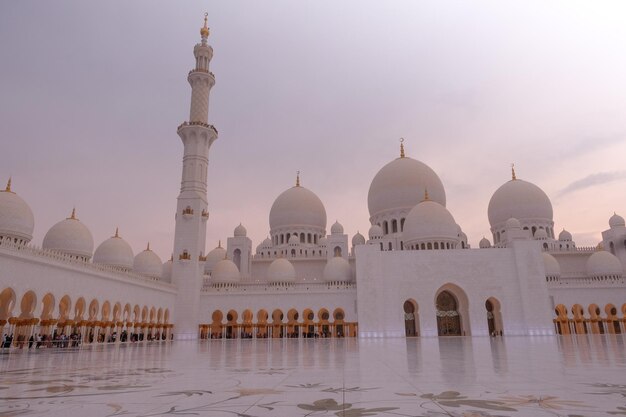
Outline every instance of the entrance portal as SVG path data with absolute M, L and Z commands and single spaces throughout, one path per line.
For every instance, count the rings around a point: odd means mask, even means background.
M 461 318 L 458 311 L 458 303 L 454 296 L 449 291 L 442 291 L 438 296 L 436 302 L 437 312 L 436 310 L 438 333 L 439 336 L 462 336 L 461 323 Z
M 416 308 L 414 303 L 410 300 L 405 300 L 403 307 L 404 311 L 405 327 L 405 333 L 406 337 L 413 337 L 417 336 L 416 317 Z

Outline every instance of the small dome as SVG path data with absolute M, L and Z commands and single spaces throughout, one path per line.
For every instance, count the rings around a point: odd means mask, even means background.
M 461 230 L 460 226 L 457 225 L 459 231 L 458 233 L 458 237 L 460 241 L 465 241 L 466 243 L 468 239 L 466 234 Z
M 281 228 L 292 228 L 313 227 L 324 230 L 327 222 L 326 213 L 323 203 L 316 194 L 304 187 L 297 185 L 288 189 L 279 195 L 274 202 L 271 208 L 269 217 L 270 227 L 273 230 Z
M 560 232 L 559 237 L 559 241 L 572 241 L 572 234 L 564 229 Z
M 247 235 L 247 231 L 245 227 L 240 223 L 234 230 L 234 237 L 246 237 Z
M 347 260 L 342 257 L 334 257 L 328 261 L 324 269 L 323 273 L 323 277 L 324 281 L 329 282 L 347 282 L 351 281 L 352 277 L 352 270 Z
M 213 283 L 232 284 L 240 282 L 240 273 L 235 263 L 228 259 L 223 259 L 216 263 L 213 269 L 211 276 Z
M 226 250 L 221 247 L 221 241 L 217 247 L 212 250 L 207 254 L 206 259 L 204 266 L 204 270 L 205 274 L 210 274 L 213 270 L 216 264 L 220 261 L 225 259 L 226 255 Z
M 42 247 L 44 249 L 56 251 L 70 255 L 84 258 L 88 260 L 92 257 L 94 248 L 94 242 L 92 234 L 87 227 L 76 218 L 74 209 L 70 217 L 55 224 L 46 234 L 43 240 Z
M 284 258 L 278 258 L 271 263 L 268 269 L 267 275 L 268 277 L 268 282 L 273 283 L 291 283 L 295 282 L 296 276 L 295 269 L 290 261 Z
M 171 283 L 172 281 L 172 272 L 173 260 L 171 259 L 162 264 L 162 269 L 161 280 L 165 282 Z
M 0 237 L 5 237 L 16 238 L 27 242 L 31 240 L 34 228 L 34 216 L 28 204 L 20 197 L 11 190 L 11 182 L 10 178 L 5 190 L 0 190 Z
M 134 261 L 134 254 L 129 244 L 119 236 L 117 229 L 115 236 L 111 237 L 100 244 L 96 250 L 93 257 L 93 263 L 111 266 L 119 268 L 132 269 Z
M 375 224 L 370 227 L 368 234 L 370 240 L 382 238 L 384 234 L 382 229 L 379 225 Z
M 427 165 L 417 160 L 407 157 L 400 157 L 390 162 L 381 168 L 375 176 L 371 183 L 368 194 L 368 208 L 371 217 L 393 210 L 405 209 L 409 210 L 420 202 L 426 189 L 431 194 L 431 199 L 445 206 L 446 202 L 445 190 L 441 181 L 435 172 Z
M 490 200 L 488 207 L 488 216 L 491 227 L 495 227 L 512 217 L 522 220 L 527 220 L 525 219 L 552 221 L 553 217 L 553 210 L 550 200 L 543 190 L 531 183 L 523 180 L 513 179 L 502 185 L 493 195 Z
M 133 268 L 134 272 L 151 277 L 158 278 L 162 276 L 162 272 L 163 267 L 162 262 L 158 255 L 151 250 L 150 250 L 149 243 L 147 249 L 143 251 L 136 255 L 134 259 Z
M 557 260 L 553 256 L 546 252 L 542 252 L 546 274 L 547 277 L 560 277 L 561 273 L 561 269 L 559 264 Z
M 337 221 L 331 226 L 331 234 L 342 234 L 344 233 L 344 229 L 342 225 Z
M 257 253 L 262 251 L 263 250 L 271 249 L 273 246 L 273 244 L 270 238 L 266 238 L 256 247 L 256 251 Z
M 620 276 L 621 278 L 623 272 L 623 268 L 618 258 L 609 252 L 607 251 L 601 250 L 593 253 L 587 261 L 587 274 L 592 277 Z
M 614 213 L 614 214 L 609 220 L 609 225 L 612 230 L 614 228 L 625 227 L 625 221 L 623 217 Z
M 483 237 L 480 241 L 479 244 L 479 248 L 483 249 L 487 248 L 491 248 L 491 243 L 487 238 Z
M 300 240 L 298 236 L 294 234 L 289 239 L 288 244 L 291 245 L 298 245 L 300 242 Z
M 325 247 L 327 244 L 327 238 L 324 236 L 318 240 L 318 245 L 322 247 Z
M 507 230 L 511 229 L 518 230 L 516 229 L 521 229 L 521 225 L 518 219 L 512 217 L 505 221 L 505 229 Z
M 453 241 L 458 241 L 459 229 L 453 217 L 447 209 L 439 203 L 431 200 L 424 200 L 413 208 L 406 217 L 403 234 L 405 244 L 417 241 L 438 241 L 442 240 Z
M 353 236 L 352 240 L 352 244 L 353 246 L 362 245 L 366 243 L 365 237 L 357 231 L 357 233 Z
M 539 240 L 544 240 L 548 238 L 548 237 L 547 233 L 545 229 L 537 229 L 534 236 L 534 239 Z

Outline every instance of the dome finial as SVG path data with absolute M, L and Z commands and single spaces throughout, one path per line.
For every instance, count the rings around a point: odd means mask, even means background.
M 218 240 L 218 247 L 221 248 L 221 240 Z
M 70 219 L 76 220 L 76 211 L 74 206 L 71 213 L 71 214 L 69 218 Z
M 115 235 L 114 236 L 115 238 L 119 238 L 119 229 L 120 228 L 116 227 Z
M 209 30 L 207 24 L 208 16 L 208 12 L 205 12 L 204 19 L 204 26 L 203 26 L 200 31 L 202 39 L 205 40 L 209 35 Z
M 149 251 L 150 251 L 150 244 L 148 241 L 146 250 Z
M 422 201 L 430 201 L 429 196 L 427 188 L 425 188 L 424 195 L 424 200 Z
M 405 158 L 405 152 L 403 142 L 404 142 L 404 138 L 400 138 L 400 158 Z
M 11 189 L 11 187 L 12 177 L 9 177 L 5 190 L 7 192 L 12 192 Z
M 511 164 L 512 180 L 516 180 L 515 165 L 514 163 Z
M 300 187 L 300 172 L 298 169 L 297 174 L 296 183 L 296 187 Z

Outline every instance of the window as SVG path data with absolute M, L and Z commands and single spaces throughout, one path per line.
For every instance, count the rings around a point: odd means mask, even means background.
M 398 227 L 397 221 L 398 220 L 394 219 L 392 221 L 392 233 L 396 233 L 398 232 L 398 228 L 397 225 Z

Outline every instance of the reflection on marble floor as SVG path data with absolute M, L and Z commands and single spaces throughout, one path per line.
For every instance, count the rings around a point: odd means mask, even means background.
M 373 416 L 483 417 L 508 416 L 626 416 L 626 355 L 624 335 L 588 335 L 565 337 L 366 339 L 228 340 L 128 346 L 103 346 L 73 350 L 14 351 L 0 356 L 0 416 L 44 415 L 125 416 L 197 415 L 202 416 L 339 416 L 350 417 Z

